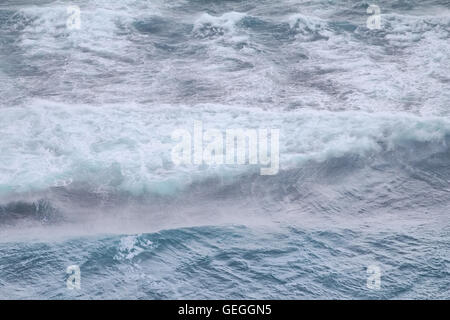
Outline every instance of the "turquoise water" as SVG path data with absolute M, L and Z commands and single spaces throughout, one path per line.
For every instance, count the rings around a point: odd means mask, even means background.
M 58 1 L 6 0 L 0 4 L 0 299 L 196 299 L 450 299 L 450 227 L 448 211 L 450 203 L 450 78 L 450 7 L 448 1 L 376 1 L 381 11 L 380 29 L 371 30 L 366 27 L 368 1 L 312 1 L 102 0 Z M 195 121 L 201 121 L 206 129 L 275 128 L 280 130 L 280 172 L 273 176 L 261 176 L 258 165 L 174 165 L 171 156 L 173 130 L 192 130 Z M 67 267 L 77 265 L 82 273 L 80 290 L 67 289 Z M 80 28 L 67 27 L 68 5 L 80 6 Z M 368 286 L 373 266 L 379 271 L 380 288 Z

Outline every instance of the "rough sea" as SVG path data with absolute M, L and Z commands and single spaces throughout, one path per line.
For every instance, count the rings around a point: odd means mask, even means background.
M 0 299 L 450 299 L 450 0 L 308 0 L 0 0 Z M 192 130 L 195 120 L 223 132 L 231 128 L 279 128 L 280 167 L 277 175 L 263 176 L 256 165 L 174 165 L 171 156 L 174 129 Z M 368 27 L 368 6 L 379 6 L 379 27 Z M 79 287 L 73 288 L 70 267 L 79 270 Z

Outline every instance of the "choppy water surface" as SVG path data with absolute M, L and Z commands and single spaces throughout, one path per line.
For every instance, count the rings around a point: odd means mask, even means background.
M 450 298 L 450 185 L 450 4 L 447 0 L 376 1 L 381 10 L 381 29 L 367 29 L 367 1 L 327 1 L 99 0 L 61 1 L 3 0 L 0 9 L 0 299 L 58 299 L 271 298 L 275 299 Z M 280 172 L 274 176 L 261 176 L 256 166 L 175 166 L 171 160 L 172 132 L 180 128 L 191 130 L 195 120 L 210 128 L 280 128 Z M 66 267 L 79 264 L 81 272 L 81 290 L 66 289 Z M 80 29 L 67 28 L 67 6 L 76 5 L 81 9 Z M 366 286 L 370 265 L 381 269 L 381 288 L 375 291 Z

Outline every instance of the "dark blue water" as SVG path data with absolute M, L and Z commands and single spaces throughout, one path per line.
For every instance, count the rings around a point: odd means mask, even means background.
M 105 0 L 55 1 L 7 0 L 0 4 L 0 299 L 194 299 L 246 299 L 254 298 L 293 299 L 450 299 L 450 147 L 450 3 L 444 0 L 376 1 L 381 11 L 380 28 L 369 30 L 367 8 L 372 3 L 364 1 L 307 1 Z M 173 130 L 192 130 L 195 120 L 222 131 L 232 128 L 276 128 L 280 130 L 280 171 L 274 176 L 260 176 L 258 166 L 174 165 L 171 156 Z M 81 270 L 81 289 L 68 290 L 66 268 L 75 265 Z M 79 29 L 68 26 L 69 5 L 80 7 Z M 370 285 L 373 267 L 378 270 L 379 288 Z

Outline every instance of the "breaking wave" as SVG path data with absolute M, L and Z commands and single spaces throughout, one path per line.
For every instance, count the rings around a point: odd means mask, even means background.
M 450 291 L 448 264 L 450 185 L 450 89 L 450 9 L 446 0 L 406 1 L 378 0 L 381 11 L 381 29 L 367 29 L 367 1 L 311 1 L 77 0 L 81 13 L 80 29 L 67 28 L 69 1 L 5 0 L 0 5 L 0 299 L 21 298 L 155 298 L 332 298 L 447 298 Z M 171 132 L 180 128 L 192 133 L 195 120 L 202 122 L 204 129 L 280 129 L 280 171 L 274 176 L 260 176 L 260 165 L 173 165 Z M 79 265 L 83 273 L 82 291 L 65 290 L 66 266 Z M 370 263 L 382 267 L 382 289 L 375 292 L 366 288 L 366 268 Z

